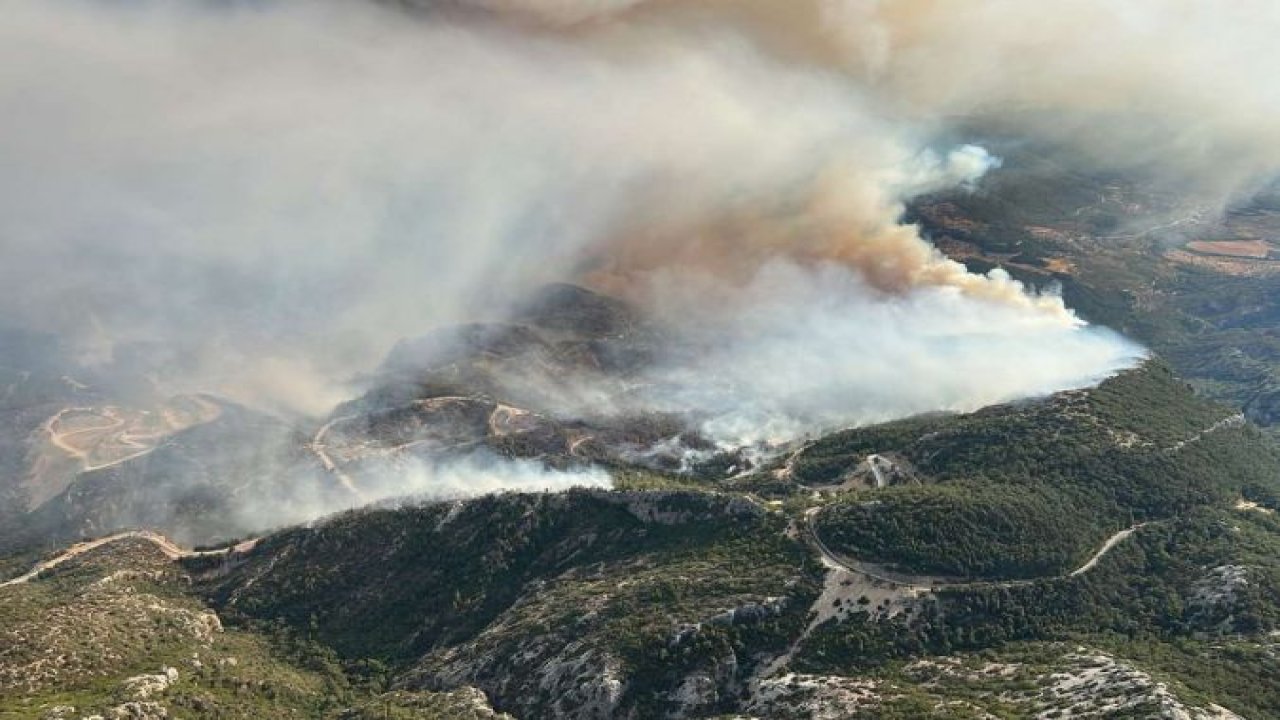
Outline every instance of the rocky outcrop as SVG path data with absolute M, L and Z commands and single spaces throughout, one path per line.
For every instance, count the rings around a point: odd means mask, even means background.
M 171 667 L 167 667 L 157 674 L 134 676 L 126 679 L 122 684 L 125 692 L 136 700 L 147 700 L 168 690 L 179 678 L 179 673 L 177 669 Z
M 718 495 L 680 491 L 623 491 L 589 490 L 588 494 L 592 497 L 607 503 L 623 506 L 631 515 L 642 522 L 663 525 L 680 525 L 713 518 L 742 520 L 761 517 L 767 512 L 764 508 L 740 496 L 734 495 Z

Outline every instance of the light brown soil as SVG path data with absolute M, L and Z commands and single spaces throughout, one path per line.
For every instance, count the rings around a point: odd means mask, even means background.
M 1194 241 L 1187 244 L 1187 249 L 1199 253 L 1209 255 L 1218 255 L 1245 258 L 1266 259 L 1273 248 L 1263 240 L 1203 241 Z
M 1176 263 L 1198 267 L 1227 275 L 1246 277 L 1268 277 L 1280 275 L 1280 261 L 1275 261 L 1224 256 L 1225 255 L 1209 256 L 1181 250 L 1175 250 L 1165 253 L 1165 258 Z

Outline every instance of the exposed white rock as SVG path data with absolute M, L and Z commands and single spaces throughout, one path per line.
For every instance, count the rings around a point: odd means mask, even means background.
M 892 680 L 788 674 L 761 678 L 752 683 L 750 698 L 739 710 L 754 718 L 828 720 L 839 718 L 877 718 L 910 688 L 917 698 L 931 702 L 938 717 L 958 716 L 991 719 L 1012 716 L 1050 720 L 1121 717 L 1148 720 L 1243 720 L 1228 709 L 1215 705 L 1196 707 L 1181 700 L 1172 687 L 1126 662 L 1082 647 L 1062 647 L 1063 656 L 1048 671 L 1041 665 L 984 660 L 978 656 L 960 655 L 922 659 L 904 665 L 905 685 Z
M 618 658 L 589 649 L 575 656 L 571 646 L 539 669 L 538 686 L 545 690 L 555 689 L 559 694 L 555 709 L 556 717 L 597 717 L 606 718 L 615 716 L 626 686 L 622 679 L 625 675 Z
M 1215 606 L 1226 604 L 1235 601 L 1240 591 L 1249 585 L 1247 568 L 1240 565 L 1223 565 L 1212 568 L 1205 577 L 1194 584 L 1189 602 L 1194 605 Z
M 489 700 L 482 690 L 470 686 L 466 686 L 453 691 L 453 696 L 478 715 L 486 715 L 495 714 Z M 505 714 L 500 717 L 508 717 Z
M 1269 508 L 1261 506 L 1258 502 L 1241 499 L 1234 505 L 1235 509 L 1243 511 L 1252 511 L 1270 515 L 1275 513 L 1275 511 Z
M 593 490 L 590 495 L 603 501 L 623 506 L 628 512 L 642 522 L 666 525 L 675 525 L 684 524 L 697 520 L 703 514 L 693 509 L 672 510 L 665 506 L 671 501 L 688 502 L 687 494 L 674 491 L 670 492 L 650 492 Z M 723 507 L 717 507 L 716 515 L 726 514 L 735 517 L 756 517 L 764 514 L 768 511 L 745 498 L 736 496 L 719 496 L 712 501 L 723 503 Z
M 89 588 L 99 590 L 114 583 L 131 580 L 154 581 L 162 580 L 165 574 L 163 571 L 144 571 L 138 570 L 125 569 L 115 571 L 94 582 Z
M 886 698 L 880 683 L 874 680 L 831 676 L 788 674 L 758 680 L 753 688 L 752 698 L 743 710 L 752 716 L 765 718 L 802 717 L 814 720 L 840 720 L 852 717 L 874 717 L 874 712 L 861 716 L 880 706 Z
M 170 718 L 167 708 L 157 703 L 151 702 L 128 702 L 114 707 L 107 711 L 104 720 L 166 720 Z
M 175 668 L 165 667 L 160 674 L 134 676 L 126 679 L 122 683 L 126 691 L 136 700 L 145 700 L 165 692 L 179 679 L 179 672 Z
M 1037 720 L 1121 716 L 1127 713 L 1149 713 L 1141 716 L 1165 720 L 1243 720 L 1239 716 L 1217 705 L 1201 708 L 1186 705 L 1174 694 L 1166 683 L 1158 681 L 1147 673 L 1106 654 L 1088 652 L 1081 648 L 1064 658 L 1071 667 L 1044 677 L 1047 682 L 1039 694 Z
M 681 708 L 697 708 L 713 706 L 718 696 L 718 682 L 707 672 L 695 672 L 685 677 L 670 698 Z

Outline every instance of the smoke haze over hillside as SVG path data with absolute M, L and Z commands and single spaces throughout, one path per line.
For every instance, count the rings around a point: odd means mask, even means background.
M 668 369 L 692 390 L 675 402 L 709 403 L 727 427 L 778 413 L 802 425 L 858 422 L 932 409 L 959 409 L 1088 383 L 1133 361 L 1140 351 L 1110 333 L 1082 325 L 1054 295 L 1030 291 L 1003 274 L 972 275 L 899 221 L 905 201 L 924 192 L 979 185 L 999 158 L 956 137 L 960 128 L 986 124 L 1069 145 L 1103 166 L 1148 172 L 1207 203 L 1225 203 L 1266 179 L 1280 161 L 1280 142 L 1269 119 L 1280 102 L 1260 76 L 1277 52 L 1251 17 L 1280 13 L 1269 4 L 1089 0 L 1055 5 L 1009 2 L 479 0 L 417 4 L 417 11 L 357 2 L 170 3 L 15 0 L 0 31 L 0 309 L 6 322 L 59 333 L 99 367 L 145 359 L 166 387 L 218 391 L 259 406 L 323 413 L 344 396 L 343 379 L 375 365 L 397 339 L 491 313 L 545 281 L 574 280 L 637 300 L 669 324 L 714 346 L 702 363 Z

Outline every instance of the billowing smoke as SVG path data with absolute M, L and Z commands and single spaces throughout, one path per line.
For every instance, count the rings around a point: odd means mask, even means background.
M 247 534 L 282 525 L 307 522 L 335 512 L 383 502 L 432 501 L 467 498 L 494 492 L 551 492 L 584 487 L 609 487 L 612 481 L 607 471 L 597 468 L 579 468 L 571 470 L 553 470 L 534 460 L 515 460 L 482 453 L 435 462 L 404 456 L 378 471 L 362 473 L 359 494 L 351 493 L 299 469 L 280 469 L 282 473 L 293 473 L 293 482 L 277 488 L 278 497 L 256 498 L 254 502 L 232 502 L 230 517 L 225 518 L 215 537 L 229 535 L 228 526 Z M 205 541 L 206 536 L 192 535 L 193 542 Z
M 1003 274 L 973 275 L 900 222 L 905 201 L 924 192 L 979 185 L 999 158 L 956 137 L 963 128 L 991 126 L 1067 143 L 1100 164 L 1152 171 L 1219 203 L 1257 186 L 1280 162 L 1273 117 L 1280 101 L 1250 68 L 1270 68 L 1279 11 L 1260 0 L 1231 4 L 1170 0 L 1059 3 L 836 0 L 421 0 L 413 10 L 369 2 L 178 3 L 12 0 L 0 25 L 0 312 L 8 322 L 50 330 L 75 340 L 87 361 L 141 368 L 170 389 L 218 391 L 254 405 L 323 413 L 343 396 L 342 380 L 375 364 L 397 339 L 492 312 L 543 282 L 569 279 L 627 296 L 708 348 L 703 360 L 670 371 L 717 379 L 670 402 L 706 403 L 723 437 L 793 435 L 802 428 L 880 419 L 931 409 L 959 409 L 1086 384 L 1134 360 L 1137 349 L 1076 319 L 1055 295 L 1028 289 Z
M 1008 0 L 796 0 L 787 3 L 773 0 L 627 0 L 592 2 L 585 0 L 410 0 L 425 7 L 456 5 L 502 9 L 554 28 L 610 28 L 615 34 L 634 33 L 637 26 L 660 25 L 695 36 L 712 28 L 734 28 L 780 61 L 843 75 L 885 115 L 937 128 L 974 121 L 1013 130 L 1025 137 L 1062 140 L 1086 158 L 1086 166 L 1148 171 L 1149 180 L 1194 194 L 1205 206 L 1237 199 L 1272 179 L 1280 166 L 1280 132 L 1270 120 L 1280 108 L 1280 92 L 1271 78 L 1280 53 L 1272 40 L 1280 22 L 1280 6 L 1265 0 L 1243 0 L 1226 4 L 1209 0 L 1074 0 L 1050 5 Z
M 843 264 L 829 263 L 812 268 L 777 262 L 762 269 L 724 311 L 689 312 L 707 297 L 686 283 L 665 285 L 661 310 L 668 323 L 701 348 L 691 359 L 665 365 L 658 374 L 669 395 L 654 398 L 658 409 L 698 408 L 707 418 L 702 430 L 726 447 L 785 442 L 818 430 L 888 420 L 931 411 L 964 411 L 1097 381 L 1133 363 L 1144 354 L 1141 348 L 1108 331 L 1062 323 L 1057 314 L 1029 311 L 1025 306 L 965 295 L 964 288 L 942 284 L 888 297 Z M 1009 278 L 997 274 L 990 282 L 1017 287 Z

